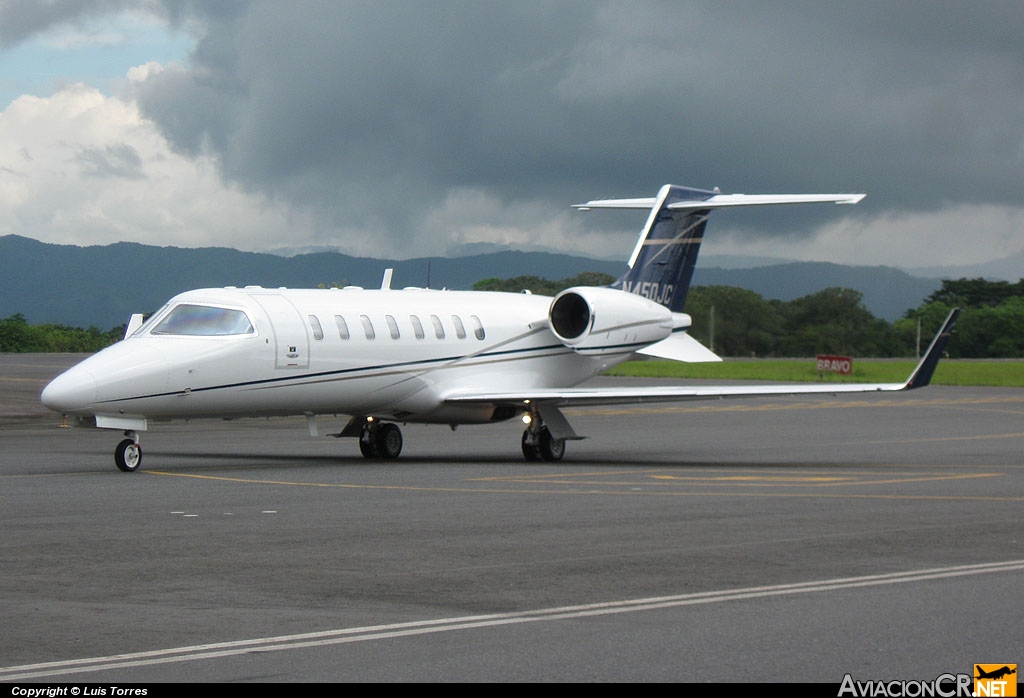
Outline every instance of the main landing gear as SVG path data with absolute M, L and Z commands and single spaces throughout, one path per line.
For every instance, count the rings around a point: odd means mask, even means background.
M 371 417 L 356 421 L 354 418 L 342 433 L 335 436 L 354 436 L 357 429 L 359 447 L 363 456 L 368 459 L 397 459 L 401 453 L 403 445 L 403 438 L 399 425 L 388 422 L 380 422 Z M 527 413 L 523 420 L 527 422 L 527 427 L 523 433 L 521 443 L 523 454 L 527 461 L 558 461 L 563 458 L 565 451 L 565 439 L 555 437 L 538 414 Z
M 131 430 L 128 430 L 123 433 L 127 437 L 116 446 L 114 454 L 115 458 L 115 463 L 118 469 L 124 472 L 134 472 L 140 467 L 142 460 L 142 453 L 137 433 Z
M 556 461 L 561 460 L 565 452 L 565 438 L 554 438 L 550 431 L 539 418 L 533 417 L 522 436 L 522 452 L 527 461 L 533 462 L 542 460 L 547 461 Z
M 395 459 L 400 455 L 403 445 L 403 439 L 400 428 L 395 423 L 381 423 L 371 419 L 367 419 L 362 428 L 359 438 L 359 445 L 362 455 L 367 458 Z

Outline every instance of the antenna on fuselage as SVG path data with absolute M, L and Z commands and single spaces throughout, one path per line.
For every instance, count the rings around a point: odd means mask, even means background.
M 392 268 L 387 268 L 384 272 L 381 285 L 381 290 L 391 290 L 391 283 L 393 275 L 394 269 Z

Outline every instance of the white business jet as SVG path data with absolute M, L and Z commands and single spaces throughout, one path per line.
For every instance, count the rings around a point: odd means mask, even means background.
M 389 270 L 380 289 L 357 288 L 302 290 L 249 287 L 193 290 L 176 296 L 143 323 L 141 314 L 133 316 L 122 341 L 84 360 L 53 380 L 42 392 L 42 403 L 80 425 L 123 431 L 125 437 L 115 449 L 115 463 L 123 472 L 139 469 L 142 457 L 138 434 L 154 422 L 178 419 L 306 415 L 310 435 L 317 436 L 317 415 L 344 415 L 350 418 L 337 436 L 356 438 L 365 458 L 398 458 L 404 444 L 398 423 L 481 424 L 521 417 L 526 425 L 520 446 L 527 460 L 561 460 L 567 440 L 580 439 L 560 409 L 569 406 L 822 393 L 896 391 L 927 385 L 955 322 L 956 311 L 950 315 L 917 368 L 905 383 L 579 388 L 574 386 L 637 354 L 685 361 L 721 360 L 687 334 L 692 319 L 682 311 L 709 212 L 717 208 L 802 203 L 857 204 L 864 195 L 742 195 L 665 185 L 654 198 L 594 200 L 577 208 L 639 208 L 651 211 L 622 277 L 610 287 L 573 287 L 552 298 L 523 294 L 418 289 L 392 290 Z

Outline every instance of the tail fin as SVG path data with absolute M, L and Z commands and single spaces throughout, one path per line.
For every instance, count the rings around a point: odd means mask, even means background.
M 702 240 L 708 216 L 712 209 L 742 206 L 830 202 L 840 204 L 855 204 L 864 198 L 864 194 L 773 195 L 722 194 L 718 192 L 664 184 L 655 198 L 596 200 L 575 207 L 584 210 L 599 208 L 650 208 L 650 214 L 631 255 L 626 273 L 613 284 L 614 288 L 641 295 L 667 307 L 671 312 L 682 312 Z
M 709 210 L 671 210 L 669 205 L 683 201 L 705 201 L 714 196 L 716 192 L 666 185 L 661 188 L 653 204 L 648 220 L 629 260 L 629 268 L 612 287 L 644 296 L 667 307 L 673 312 L 682 312 L 702 240 Z

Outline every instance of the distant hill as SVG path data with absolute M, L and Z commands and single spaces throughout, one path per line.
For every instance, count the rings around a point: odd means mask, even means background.
M 175 248 L 126 243 L 85 247 L 42 243 L 19 235 L 0 236 L 0 318 L 22 313 L 30 323 L 52 322 L 83 327 L 93 325 L 104 330 L 126 322 L 132 312 L 153 312 L 174 294 L 194 288 L 227 286 L 310 287 L 335 283 L 377 287 L 386 266 L 396 269 L 392 287 L 417 286 L 466 290 L 483 278 L 531 275 L 557 280 L 586 271 L 600 271 L 618 276 L 626 266 L 619 262 L 548 253 L 507 251 L 456 258 L 426 258 L 410 260 L 378 260 L 324 252 L 285 257 L 220 248 Z M 701 285 L 723 284 L 749 288 L 767 297 L 788 300 L 831 286 L 846 286 L 863 292 L 867 307 L 880 318 L 895 319 L 940 286 L 939 280 L 919 279 L 888 267 L 851 267 L 820 263 L 793 263 L 745 269 L 697 268 L 693 283 Z
M 827 287 L 842 287 L 856 289 L 862 293 L 865 306 L 876 316 L 891 321 L 900 317 L 909 309 L 914 308 L 941 286 L 941 279 L 913 276 L 896 268 L 880 266 L 850 266 L 821 262 L 795 262 L 744 269 L 701 268 L 699 262 L 693 278 L 693 285 L 725 285 L 742 287 L 756 292 L 766 298 L 787 301 L 816 292 Z
M 969 265 L 936 267 L 910 268 L 906 270 L 914 275 L 937 277 L 945 279 L 974 278 L 985 278 L 989 280 L 1004 280 L 1012 282 L 1016 282 L 1024 277 L 1024 250 L 999 259 L 993 260 L 984 263 Z
M 84 247 L 43 243 L 19 235 L 0 236 L 0 318 L 21 312 L 31 323 L 53 322 L 83 327 L 94 325 L 105 330 L 125 322 L 133 312 L 154 312 L 171 296 L 193 288 L 253 285 L 300 288 L 337 284 L 379 287 L 385 267 L 395 268 L 392 288 L 428 285 L 433 288 L 469 289 L 482 278 L 528 275 L 559 279 L 587 271 L 600 271 L 618 276 L 626 264 L 557 254 L 516 252 L 512 251 L 457 258 L 429 258 L 409 260 L 378 260 L 325 252 L 286 257 L 220 248 L 176 248 L 127 243 Z

